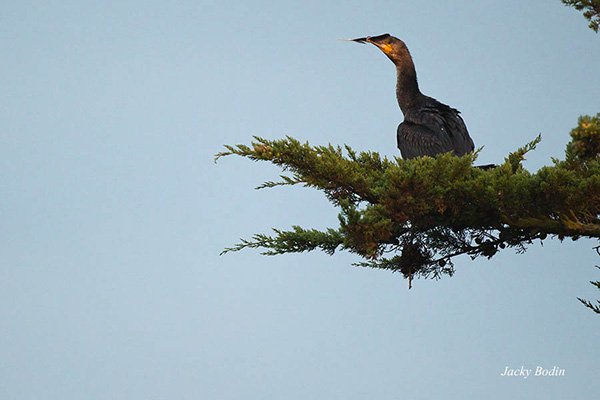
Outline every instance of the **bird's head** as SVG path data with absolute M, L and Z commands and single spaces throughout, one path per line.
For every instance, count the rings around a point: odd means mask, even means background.
M 370 43 L 376 46 L 383 52 L 395 63 L 397 62 L 409 54 L 406 44 L 401 40 L 387 33 L 376 36 L 369 36 L 362 38 L 353 39 L 351 40 L 362 44 L 366 43 Z

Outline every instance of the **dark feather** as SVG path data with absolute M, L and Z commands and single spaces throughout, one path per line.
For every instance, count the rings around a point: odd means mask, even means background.
M 474 150 L 474 145 L 463 120 L 458 111 L 432 98 L 427 97 L 425 101 L 419 106 L 410 108 L 406 113 L 404 122 L 398 127 L 398 146 L 404 158 L 411 158 L 421 155 L 434 155 L 440 153 L 452 152 L 453 155 L 461 156 Z

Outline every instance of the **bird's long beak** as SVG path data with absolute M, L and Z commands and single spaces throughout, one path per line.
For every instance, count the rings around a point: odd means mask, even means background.
M 338 40 L 347 41 L 351 41 L 356 42 L 361 44 L 365 44 L 367 42 L 368 38 L 369 37 L 363 37 L 365 38 L 348 39 L 340 39 Z
M 339 40 L 350 41 L 363 44 L 370 43 L 374 45 L 387 54 L 391 51 L 391 46 L 388 44 L 380 43 L 380 40 L 388 38 L 390 36 L 388 33 L 376 36 L 369 36 L 360 38 L 352 39 L 341 39 Z

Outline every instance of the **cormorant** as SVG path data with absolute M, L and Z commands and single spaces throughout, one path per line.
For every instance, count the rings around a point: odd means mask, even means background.
M 396 93 L 398 102 L 405 119 L 398 127 L 397 134 L 397 144 L 403 158 L 408 159 L 420 156 L 434 156 L 441 153 L 452 152 L 453 155 L 462 156 L 474 150 L 474 145 L 459 111 L 421 93 L 418 87 L 416 72 L 412 58 L 406 45 L 403 41 L 388 34 L 378 35 L 350 40 L 363 44 L 367 42 L 373 44 L 386 54 L 396 67 L 397 73 L 397 80 Z

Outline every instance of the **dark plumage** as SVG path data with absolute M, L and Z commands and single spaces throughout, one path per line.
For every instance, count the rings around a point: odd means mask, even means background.
M 453 155 L 461 156 L 474 150 L 474 145 L 459 111 L 421 93 L 418 87 L 416 72 L 412 58 L 406 45 L 403 41 L 387 34 L 377 36 L 361 38 L 351 40 L 360 43 L 371 43 L 384 52 L 397 68 L 397 83 L 396 92 L 399 105 L 404 115 L 404 121 L 398 126 L 397 135 L 397 143 L 403 158 L 413 158 L 419 156 L 434 156 L 441 153 L 452 152 Z

